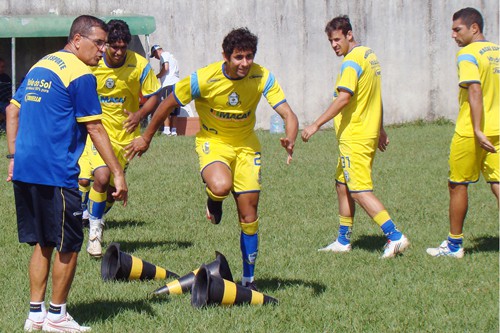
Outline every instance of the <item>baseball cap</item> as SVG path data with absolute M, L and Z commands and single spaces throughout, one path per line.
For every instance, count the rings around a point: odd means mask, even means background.
M 156 44 L 152 46 L 151 49 L 149 57 L 152 58 L 154 57 L 154 52 L 160 49 L 162 49 L 162 47 L 160 45 Z

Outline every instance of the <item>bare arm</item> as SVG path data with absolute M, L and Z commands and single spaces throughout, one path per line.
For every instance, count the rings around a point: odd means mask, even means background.
M 496 152 L 495 148 L 482 131 L 481 128 L 483 113 L 483 97 L 481 87 L 479 83 L 473 83 L 468 86 L 468 99 L 470 107 L 471 117 L 474 133 L 481 147 L 485 150 L 489 152 L 495 153 Z
M 154 135 L 159 127 L 163 124 L 165 120 L 175 107 L 178 107 L 179 105 L 174 97 L 173 93 L 167 96 L 167 98 L 162 101 L 156 110 L 149 124 L 142 135 L 142 136 L 135 139 L 125 148 L 127 151 L 126 155 L 127 159 L 132 160 L 136 155 L 140 156 L 147 151 L 152 140 Z
M 155 76 L 158 78 L 160 78 L 166 75 L 169 69 L 169 63 L 167 62 L 165 62 L 161 68 L 160 72 Z
M 327 109 L 315 122 L 304 129 L 301 136 L 303 141 L 307 142 L 313 134 L 314 135 L 318 131 L 320 127 L 332 119 L 339 114 L 342 110 L 349 102 L 351 96 L 347 91 L 340 90 L 339 95 L 330 105 Z
M 378 147 L 380 151 L 384 152 L 389 144 L 390 141 L 389 140 L 387 133 L 385 132 L 384 125 L 384 116 L 383 118 L 384 113 L 383 106 L 382 107 L 382 116 L 380 128 L 379 135 Z
M 292 110 L 288 103 L 286 102 L 279 105 L 275 110 L 283 119 L 285 124 L 285 130 L 286 138 L 280 138 L 281 145 L 285 148 L 288 153 L 287 164 L 291 162 L 294 149 L 295 141 L 297 136 L 298 130 L 298 120 L 296 114 Z
M 6 109 L 6 120 L 7 140 L 8 150 L 9 154 L 15 154 L 15 143 L 17 135 L 19 122 L 19 114 L 20 108 L 13 104 L 9 104 Z M 13 173 L 14 159 L 10 159 L 9 163 L 7 181 L 11 181 L 12 179 Z
M 126 184 L 124 172 L 114 153 L 107 133 L 100 120 L 96 120 L 85 123 L 89 135 L 94 145 L 113 175 L 115 184 L 116 191 L 112 195 L 117 200 L 123 200 L 123 204 L 125 207 L 127 203 L 128 191 L 127 184 Z
M 130 112 L 124 109 L 124 113 L 129 117 L 122 123 L 124 127 L 128 133 L 132 133 L 136 128 L 139 124 L 141 120 L 148 116 L 152 112 L 153 112 L 158 104 L 159 97 L 156 93 L 148 98 L 145 104 L 136 112 Z

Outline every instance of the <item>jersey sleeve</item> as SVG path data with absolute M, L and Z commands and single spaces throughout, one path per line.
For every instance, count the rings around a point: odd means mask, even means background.
M 20 108 L 21 104 L 22 99 L 23 100 L 25 92 L 26 84 L 26 80 L 23 80 L 20 86 L 15 93 L 10 102 Z
M 463 88 L 467 88 L 471 83 L 480 83 L 480 76 L 479 72 L 478 63 L 476 59 L 473 55 L 469 54 L 462 54 L 457 57 L 457 61 L 459 80 L 459 86 Z
M 340 79 L 337 85 L 336 90 L 338 91 L 343 90 L 348 92 L 349 94 L 354 95 L 357 87 L 359 78 L 362 73 L 362 69 L 360 65 L 354 61 L 350 60 L 346 60 L 348 61 L 344 61 L 341 67 Z
M 177 102 L 182 106 L 184 106 L 196 98 L 200 97 L 200 90 L 197 72 L 194 73 L 187 77 L 181 80 L 174 85 L 174 96 Z
M 160 90 L 161 87 L 155 74 L 150 64 L 147 64 L 144 68 L 141 74 L 140 80 L 141 86 L 141 92 L 144 97 L 148 97 L 156 93 Z
M 68 89 L 73 106 L 75 111 L 75 115 L 78 122 L 86 122 L 94 120 L 101 119 L 102 111 L 98 98 L 96 87 L 97 85 L 95 76 L 89 73 L 81 76 L 75 79 L 69 84 Z
M 267 100 L 271 107 L 275 108 L 287 101 L 286 100 L 285 95 L 283 91 L 272 73 L 269 73 L 268 77 L 264 86 L 263 95 Z

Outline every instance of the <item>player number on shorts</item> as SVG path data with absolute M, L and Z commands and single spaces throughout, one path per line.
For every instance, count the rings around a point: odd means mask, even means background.
M 342 168 L 346 168 L 346 164 L 347 164 L 347 168 L 350 168 L 351 167 L 350 162 L 350 158 L 347 156 L 341 156 L 340 159 L 341 157 Z
M 255 153 L 256 157 L 254 159 L 254 165 L 259 166 L 261 165 L 261 153 L 259 152 L 257 152 Z

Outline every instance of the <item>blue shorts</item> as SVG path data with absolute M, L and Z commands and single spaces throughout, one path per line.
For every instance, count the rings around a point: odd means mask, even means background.
M 84 237 L 82 227 L 82 220 L 81 199 L 78 188 L 71 189 L 44 185 L 26 183 L 18 181 L 13 181 L 17 216 L 18 232 L 19 242 L 33 245 L 38 244 L 42 247 L 55 247 L 58 252 L 80 252 Z
M 167 96 L 171 94 L 173 90 L 174 85 L 170 85 L 170 86 L 163 87 L 160 91 L 159 96 L 160 96 L 160 100 L 162 101 L 167 98 Z M 181 108 L 177 107 L 170 113 L 170 116 L 179 116 L 180 114 L 180 109 Z

